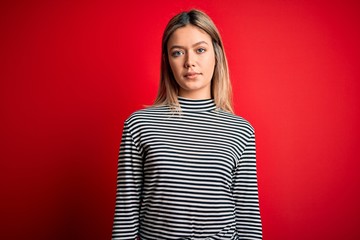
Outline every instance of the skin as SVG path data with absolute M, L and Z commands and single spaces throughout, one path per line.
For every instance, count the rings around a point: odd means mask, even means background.
M 215 66 L 215 55 L 210 35 L 209 35 L 201 29 L 193 25 L 189 24 L 176 30 L 170 37 L 167 46 L 169 63 L 176 81 L 179 86 L 179 96 L 192 99 L 211 99 L 211 81 Z

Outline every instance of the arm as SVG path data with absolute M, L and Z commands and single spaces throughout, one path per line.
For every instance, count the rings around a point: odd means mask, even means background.
M 236 207 L 236 225 L 239 238 L 248 240 L 252 239 L 257 240 L 262 239 L 262 225 L 260 215 L 258 196 L 258 191 L 256 169 L 256 156 L 255 137 L 254 132 L 249 139 L 240 159 L 236 170 L 234 184 L 234 195 Z
M 114 240 L 132 240 L 136 239 L 138 234 L 139 216 L 142 182 L 142 157 L 137 148 L 134 142 L 126 122 L 125 121 L 123 132 L 118 161 L 117 182 L 116 204 L 115 209 L 115 213 L 113 225 L 112 238 Z

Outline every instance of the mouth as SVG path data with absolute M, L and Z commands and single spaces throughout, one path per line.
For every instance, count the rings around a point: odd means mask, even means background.
M 200 76 L 200 73 L 194 72 L 189 72 L 185 74 L 184 77 L 189 79 L 193 79 L 197 77 L 199 74 Z

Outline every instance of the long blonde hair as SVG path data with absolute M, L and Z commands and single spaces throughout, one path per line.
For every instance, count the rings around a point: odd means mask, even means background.
M 211 96 L 214 100 L 217 108 L 233 113 L 232 95 L 232 91 L 227 61 L 220 34 L 214 23 L 207 14 L 199 10 L 194 9 L 187 12 L 182 12 L 173 17 L 166 26 L 162 39 L 162 51 L 161 66 L 160 83 L 157 97 L 153 105 L 168 105 L 174 107 L 179 107 L 178 96 L 179 86 L 174 77 L 169 63 L 167 47 L 168 40 L 173 32 L 179 28 L 183 27 L 190 24 L 204 30 L 211 37 L 215 55 L 215 67 L 213 76 L 211 82 Z

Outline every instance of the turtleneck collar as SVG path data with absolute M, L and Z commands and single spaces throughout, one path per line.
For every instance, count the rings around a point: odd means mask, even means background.
M 178 101 L 180 105 L 182 111 L 187 112 L 191 112 L 210 111 L 216 109 L 216 105 L 214 99 L 191 99 L 178 96 Z

